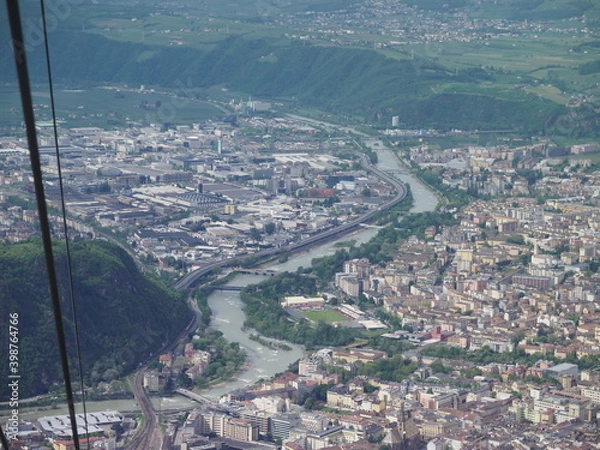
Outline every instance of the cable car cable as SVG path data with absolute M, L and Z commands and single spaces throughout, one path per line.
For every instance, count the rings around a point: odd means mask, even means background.
M 62 214 L 62 222 L 65 239 L 65 246 L 69 292 L 74 329 L 77 365 L 79 379 L 79 383 L 82 397 L 82 404 L 85 434 L 87 438 L 87 448 L 90 449 L 89 434 L 89 427 L 86 403 L 80 341 L 78 320 L 73 280 L 73 274 L 66 212 L 66 208 L 59 143 L 56 114 L 50 53 L 49 46 L 45 5 L 45 0 L 40 0 L 42 22 L 43 38 L 45 50 L 46 64 L 46 69 L 48 78 L 50 102 L 55 148 L 55 153 L 57 161 L 57 167 Z
M 74 446 L 76 450 L 80 450 L 69 365 L 58 287 L 47 208 L 45 201 L 44 190 L 39 150 L 36 131 L 31 90 L 19 6 L 17 0 L 6 0 L 11 33 L 14 60 L 16 66 L 27 137 L 40 225 L 48 275 L 50 293 L 54 317 L 67 400 Z
M 0 443 L 1 443 L 4 450 L 9 450 L 10 447 L 9 446 L 8 440 L 3 430 L 0 425 Z

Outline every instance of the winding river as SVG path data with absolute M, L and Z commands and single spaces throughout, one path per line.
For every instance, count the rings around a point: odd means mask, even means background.
M 211 326 L 223 332 L 225 338 L 232 342 L 239 342 L 248 354 L 248 367 L 235 378 L 221 385 L 205 390 L 201 394 L 216 400 L 222 395 L 233 390 L 245 387 L 262 379 L 267 379 L 278 373 L 287 370 L 288 366 L 304 356 L 303 347 L 291 344 L 292 350 L 288 351 L 271 349 L 249 339 L 250 330 L 242 330 L 245 317 L 242 311 L 242 304 L 239 292 L 227 291 L 215 291 L 209 297 L 208 302 L 213 314 Z M 410 185 L 414 200 L 414 205 L 410 212 L 421 212 L 434 210 L 437 204 L 437 196 L 406 170 L 392 151 L 384 147 L 383 142 L 377 139 L 368 139 L 364 143 L 378 152 L 378 167 Z M 358 244 L 369 241 L 377 232 L 377 228 L 364 228 L 339 239 L 291 256 L 285 263 L 269 265 L 267 268 L 278 271 L 295 271 L 299 266 L 308 267 L 313 259 L 334 253 L 336 249 L 334 246 L 335 242 L 354 240 Z M 228 283 L 233 286 L 243 286 L 260 282 L 264 276 L 243 274 Z
M 292 345 L 290 351 L 279 350 L 275 351 L 249 339 L 249 331 L 242 331 L 244 316 L 239 292 L 225 291 L 216 291 L 208 297 L 213 316 L 211 326 L 222 331 L 225 337 L 231 342 L 239 342 L 248 354 L 248 367 L 235 378 L 222 384 L 203 391 L 203 395 L 216 400 L 223 394 L 256 382 L 262 378 L 267 379 L 278 373 L 286 370 L 288 366 L 303 356 L 304 352 L 302 346 Z M 414 205 L 410 212 L 421 212 L 434 210 L 437 204 L 437 198 L 427 187 L 409 173 L 391 150 L 385 148 L 381 140 L 375 139 L 366 139 L 364 143 L 378 152 L 378 167 L 404 182 L 410 184 L 414 200 Z M 285 263 L 268 265 L 267 268 L 279 271 L 295 271 L 299 266 L 308 267 L 313 259 L 334 253 L 336 249 L 335 242 L 355 240 L 357 244 L 369 241 L 379 229 L 365 227 L 339 239 L 290 256 Z M 153 397 L 153 402 L 157 411 L 166 410 L 179 410 L 193 407 L 196 403 L 183 397 L 176 396 L 167 398 Z M 115 409 L 123 411 L 138 411 L 137 405 L 131 400 L 122 400 L 95 402 L 87 402 L 88 412 Z M 31 420 L 43 415 L 66 414 L 66 405 L 55 405 L 49 410 L 39 410 L 39 408 L 23 409 L 22 414 Z M 243 274 L 231 281 L 229 285 L 242 286 L 260 282 L 265 277 Z

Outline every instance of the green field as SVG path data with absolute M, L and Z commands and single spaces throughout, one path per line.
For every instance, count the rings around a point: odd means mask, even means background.
M 188 93 L 183 90 L 178 97 L 161 93 L 143 92 L 136 90 L 127 90 L 114 87 L 103 89 L 75 90 L 55 90 L 55 100 L 57 119 L 67 127 L 91 126 L 102 127 L 110 127 L 132 121 L 144 123 L 170 123 L 185 124 L 223 117 L 224 112 L 210 104 L 197 100 L 192 92 Z M 16 88 L 2 87 L 0 91 L 0 126 L 17 126 L 23 121 L 19 98 Z M 39 85 L 33 93 L 36 121 L 50 121 L 51 116 L 49 95 Z M 152 107 L 144 107 L 145 102 Z
M 319 311 L 310 311 L 302 312 L 303 315 L 310 320 L 316 322 L 324 322 L 328 323 L 341 322 L 347 322 L 348 318 L 342 314 L 336 311 L 332 310 L 323 310 Z
M 97 17 L 90 20 L 90 32 L 96 33 L 115 40 L 142 43 L 146 45 L 161 45 L 178 46 L 183 45 L 205 49 L 231 36 L 243 36 L 247 39 L 269 38 L 273 43 L 282 38 L 287 30 L 273 26 L 249 24 L 238 21 L 232 21 L 202 17 L 196 17 L 191 19 L 163 14 L 155 14 L 150 17 L 142 17 L 138 19 L 106 17 Z
M 299 0 L 295 2 L 273 1 L 208 0 L 160 5 L 144 0 L 135 5 L 74 5 L 72 11 L 49 36 L 56 85 L 87 88 L 110 83 L 136 89 L 140 83 L 176 90 L 177 83 L 188 82 L 196 87 L 193 96 L 225 102 L 251 96 L 283 104 L 289 109 L 315 109 L 349 121 L 380 125 L 399 115 L 402 128 L 508 130 L 524 136 L 553 135 L 573 138 L 598 136 L 593 108 L 572 108 L 572 104 L 595 105 L 600 94 L 597 32 L 600 16 L 600 3 L 586 0 L 477 1 L 467 0 L 407 0 L 403 2 L 425 11 L 414 14 L 435 14 L 432 20 L 440 20 L 440 13 L 473 18 L 474 34 L 458 34 L 456 39 L 426 41 L 420 38 L 400 38 L 395 33 L 405 26 L 406 16 L 398 14 L 397 31 L 392 20 L 380 28 L 372 28 L 359 20 L 347 21 L 348 33 L 330 35 L 341 24 L 333 11 L 353 15 L 368 7 L 360 0 Z M 121 92 L 90 93 L 85 99 L 73 92 L 57 95 L 59 116 L 71 126 L 113 126 L 127 120 L 166 123 L 189 123 L 221 113 L 193 101 L 173 108 L 173 97 L 159 99 L 122 88 Z M 0 99 L 0 122 L 15 125 L 22 121 L 12 95 Z M 318 19 L 318 12 L 331 11 L 322 28 L 313 26 L 302 13 L 310 11 Z M 509 26 L 488 24 L 478 29 L 477 18 L 507 19 Z M 143 101 L 162 103 L 162 108 L 140 108 Z M 47 108 L 40 103 L 40 119 L 48 120 Z M 27 20 L 36 22 L 35 11 L 29 11 Z M 33 82 L 43 82 L 43 76 L 34 73 Z M 38 54 L 37 71 L 43 71 Z
M 579 155 L 569 156 L 570 161 L 571 160 L 579 160 L 577 159 L 586 160 L 590 160 L 593 164 L 597 164 L 600 163 L 600 152 L 597 153 L 592 153 Z
M 419 44 L 393 47 L 381 51 L 384 55 L 400 59 L 413 59 L 416 65 L 424 61 L 432 61 L 458 71 L 473 68 L 485 68 L 493 78 L 492 86 L 498 91 L 514 89 L 515 85 L 525 85 L 528 91 L 560 104 L 565 104 L 570 98 L 570 94 L 575 92 L 595 95 L 599 92 L 595 77 L 588 75 L 581 75 L 578 70 L 581 65 L 594 60 L 597 53 L 589 51 L 580 51 L 596 41 L 586 36 L 567 37 L 548 34 L 533 38 L 525 36 L 501 36 L 492 40 L 465 42 L 448 42 L 432 44 Z

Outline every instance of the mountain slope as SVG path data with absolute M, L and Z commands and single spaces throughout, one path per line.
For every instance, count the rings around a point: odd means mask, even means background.
M 135 368 L 139 362 L 178 334 L 189 321 L 189 313 L 182 295 L 167 288 L 157 281 L 141 274 L 132 259 L 121 248 L 103 241 L 86 241 L 71 244 L 74 289 L 85 381 L 111 380 Z M 11 313 L 18 313 L 18 339 L 20 386 L 19 393 L 21 397 L 45 392 L 51 384 L 62 381 L 43 251 L 39 241 L 0 245 L 0 316 L 7 319 Z M 74 372 L 75 345 L 71 306 L 68 295 L 68 286 L 66 274 L 66 257 L 64 247 L 56 247 L 55 251 L 70 358 Z M 8 379 L 8 355 L 3 351 L 0 373 L 4 380 Z M 8 348 L 8 329 L 0 335 L 0 346 Z M 7 387 L 4 383 L 0 391 L 0 400 L 6 400 Z
M 152 47 L 137 43 L 111 41 L 101 36 L 79 32 L 56 31 L 52 36 L 54 79 L 68 86 L 79 87 L 106 83 L 171 87 L 189 95 L 214 86 L 225 86 L 233 91 L 268 99 L 281 99 L 374 123 L 388 124 L 392 115 L 400 115 L 401 126 L 412 128 L 508 129 L 542 134 L 556 117 L 566 112 L 563 106 L 525 93 L 519 98 L 490 93 L 473 95 L 479 84 L 489 81 L 491 75 L 482 70 L 452 71 L 430 60 L 398 60 L 386 57 L 372 50 L 305 45 L 293 42 L 276 44 L 264 39 L 228 38 L 204 50 L 187 47 Z M 33 81 L 43 82 L 44 62 L 39 45 L 29 55 Z M 438 87 L 450 83 L 466 86 L 448 100 L 448 96 L 438 93 Z M 0 72 L 0 81 L 11 81 L 11 71 Z M 11 64 L 6 55 L 0 55 L 0 63 Z

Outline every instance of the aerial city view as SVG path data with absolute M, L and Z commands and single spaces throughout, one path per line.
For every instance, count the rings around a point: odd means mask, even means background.
M 600 449 L 600 2 L 592 0 L 32 0 L 8 0 L 0 15 L 0 254 L 0 448 L 38 450 L 337 450 Z

